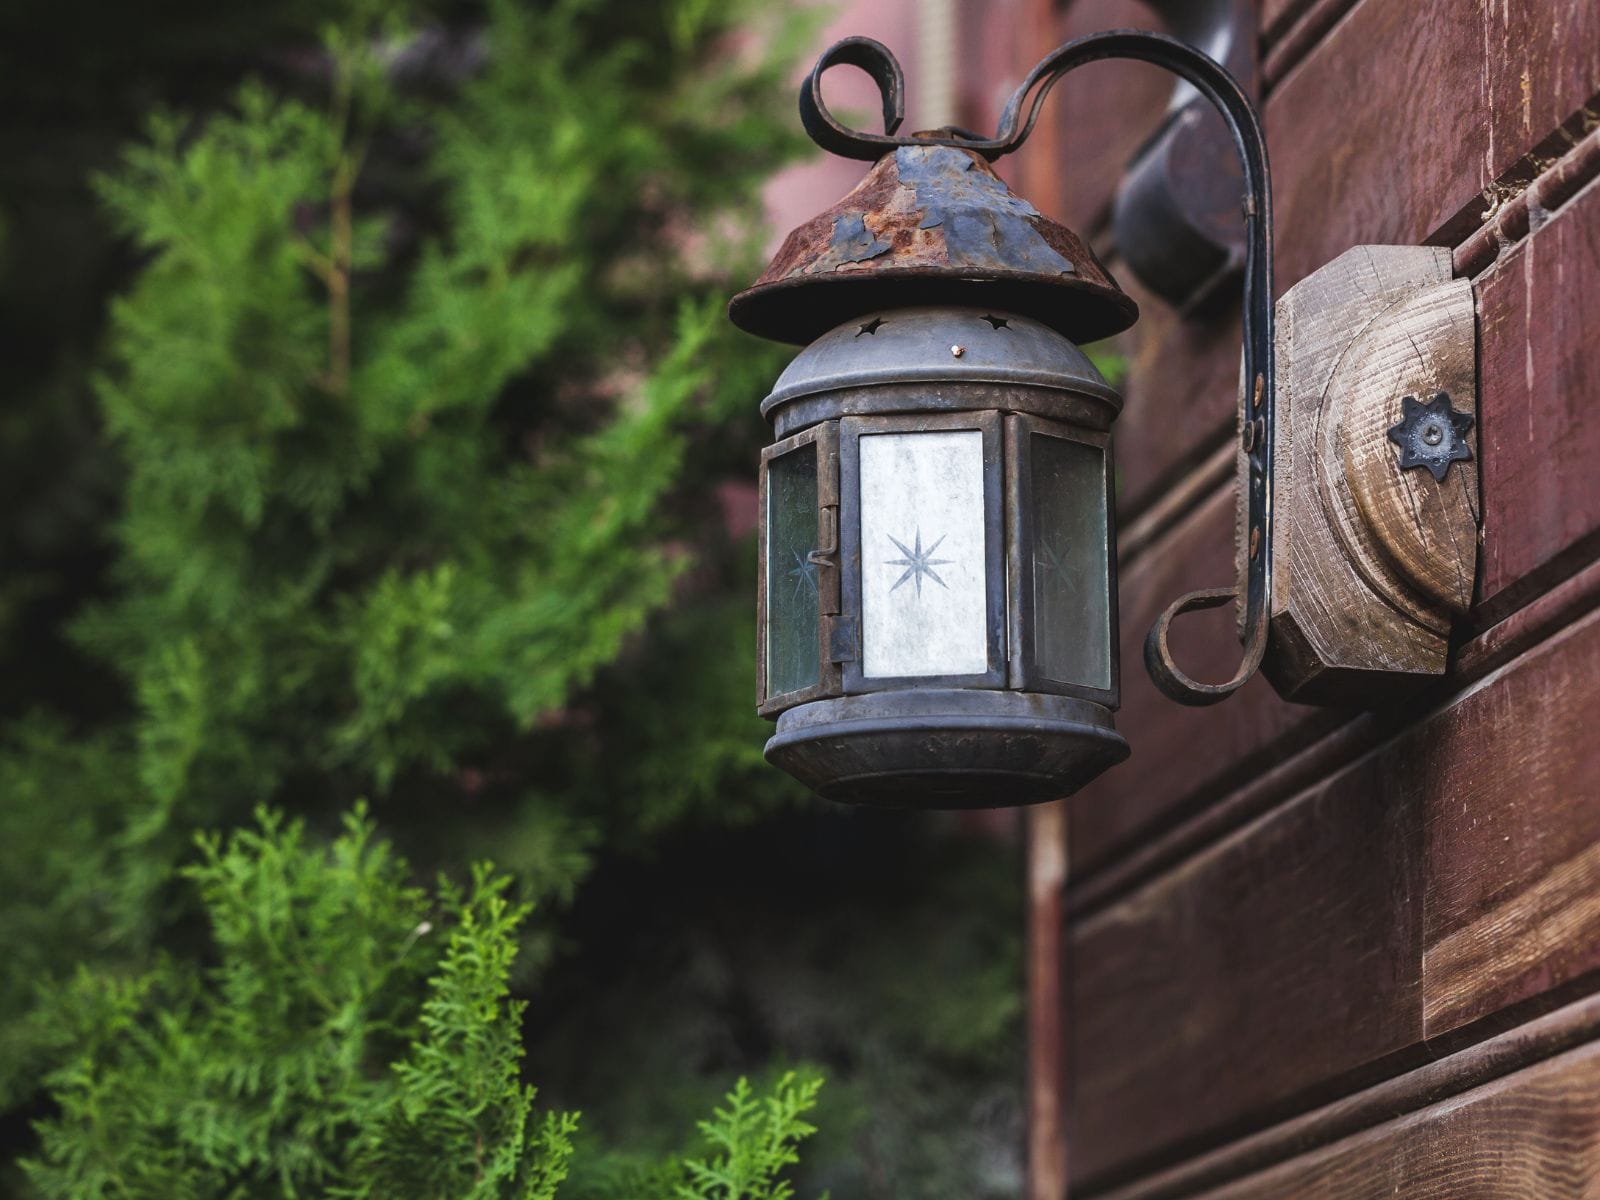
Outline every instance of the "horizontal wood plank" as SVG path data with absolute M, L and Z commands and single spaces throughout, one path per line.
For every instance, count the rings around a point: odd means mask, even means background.
M 1089 1185 L 1140 1164 L 1227 1139 L 1310 1085 L 1333 1079 L 1414 1043 L 1421 1035 L 1420 814 L 1417 804 L 1385 794 L 1385 765 L 1371 758 L 1235 835 L 1073 929 L 1073 996 L 1074 1170 Z
M 1251 1178 L 1282 1164 L 1361 1135 L 1403 1117 L 1450 1100 L 1600 1040 L 1600 995 L 1591 994 L 1519 1025 L 1429 1058 L 1413 1069 L 1385 1079 L 1365 1089 L 1106 1192 L 1096 1192 L 1092 1200 L 1189 1200 L 1207 1190 Z
M 1449 721 L 1436 722 L 1421 745 L 1427 778 L 1424 1009 L 1426 1037 L 1438 1035 L 1600 968 L 1600 739 L 1593 726 L 1600 695 L 1600 616 L 1591 615 L 1551 642 L 1540 671 L 1512 670 L 1458 703 Z
M 1600 454 L 1600 339 L 1592 336 L 1592 314 L 1600 310 L 1600 184 L 1599 180 L 1584 188 L 1524 242 L 1512 248 L 1476 285 L 1480 336 L 1480 465 L 1484 521 L 1476 625 L 1498 620 L 1560 575 L 1566 560 L 1591 554 L 1600 535 L 1600 490 L 1592 482 Z M 1157 824 L 1215 796 L 1266 759 L 1277 760 L 1326 727 L 1326 714 L 1281 702 L 1265 685 L 1253 684 L 1223 705 L 1197 711 L 1174 705 L 1153 688 L 1140 666 L 1144 632 L 1166 604 L 1189 589 L 1228 582 L 1231 566 L 1232 502 L 1226 486 L 1144 550 L 1122 573 L 1123 710 L 1117 722 L 1133 748 L 1133 758 L 1073 800 L 1073 865 L 1078 871 L 1106 863 Z M 1236 649 L 1221 618 L 1189 617 L 1173 626 L 1191 645 L 1177 644 L 1181 663 L 1224 678 Z M 1160 752 L 1173 744 L 1192 748 L 1180 757 Z
M 1072 930 L 1079 1177 L 1089 1183 L 1223 1141 L 1308 1106 L 1326 1088 L 1350 1090 L 1383 1059 L 1418 1047 L 1422 1039 L 1600 966 L 1600 876 L 1583 852 L 1600 825 L 1593 791 L 1600 751 L 1586 748 L 1581 717 L 1600 708 L 1600 613 L 1592 613 L 1406 728 L 1398 711 L 1396 735 L 1369 754 L 1087 919 Z M 1479 872 L 1463 866 L 1499 846 Z
M 1245 823 L 1336 771 L 1393 736 L 1393 714 L 1376 709 L 1351 717 L 1329 712 L 1334 723 L 1331 732 L 1322 730 L 1302 749 L 1273 756 L 1273 766 L 1253 773 L 1244 784 L 1179 820 L 1166 820 L 1146 831 L 1103 868 L 1074 875 L 1068 900 L 1069 911 L 1080 916 L 1098 910 Z M 1596 561 L 1480 633 L 1461 647 L 1455 664 L 1458 692 L 1600 607 L 1600 561 Z M 1432 701 L 1413 701 L 1412 712 L 1428 710 Z M 1448 694 L 1449 685 L 1442 682 L 1436 694 Z
M 1600 528 L 1600 489 L 1595 486 L 1596 465 L 1600 460 L 1600 339 L 1595 336 L 1595 314 L 1600 312 L 1600 183 L 1588 185 L 1479 281 L 1482 473 L 1485 507 L 1480 593 L 1487 601 Z
M 1287 31 L 1289 26 L 1301 17 L 1314 0 L 1261 0 L 1258 21 L 1263 41 L 1271 43 L 1280 40 Z
M 1204 1193 L 1195 1200 L 1361 1200 L 1400 1197 L 1410 1200 L 1591 1200 L 1600 1194 L 1600 1044 L 1590 1044 L 1239 1182 Z
M 1354 244 L 1453 243 L 1471 231 L 1484 207 L 1479 195 L 1600 91 L 1600 6 L 1589 0 L 1437 0 L 1422 5 L 1363 0 L 1284 78 L 1265 103 L 1265 117 L 1275 185 L 1276 285 L 1280 292 Z M 1234 415 L 1239 347 L 1225 315 L 1183 320 L 1151 300 L 1130 337 L 1129 407 L 1117 426 L 1125 512 L 1139 511 L 1185 466 L 1226 434 Z M 1063 154 L 1062 170 L 1072 172 L 1073 157 Z M 1090 140 L 1095 131 L 1082 128 L 1075 136 Z
M 1189 802 L 1221 790 L 1223 780 L 1244 777 L 1262 750 L 1299 731 L 1301 741 L 1329 723 L 1325 713 L 1280 701 L 1265 678 L 1257 678 L 1224 704 L 1201 709 L 1178 705 L 1156 689 L 1143 665 L 1143 642 L 1151 623 L 1177 596 L 1196 588 L 1229 584 L 1234 574 L 1234 498 L 1231 478 L 1118 575 L 1123 703 L 1116 722 L 1132 746 L 1133 756 L 1071 799 L 1073 871 L 1089 870 L 1127 847 L 1141 832 Z M 1178 661 L 1196 679 L 1225 679 L 1235 670 L 1240 653 L 1231 607 L 1187 616 L 1173 624 L 1171 642 Z

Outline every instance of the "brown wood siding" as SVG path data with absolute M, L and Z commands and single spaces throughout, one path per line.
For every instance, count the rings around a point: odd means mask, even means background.
M 1474 284 L 1479 316 L 1482 549 L 1474 608 L 1457 630 L 1451 674 L 1420 696 L 1358 713 L 1286 705 L 1260 680 L 1215 709 L 1184 709 L 1158 695 L 1138 664 L 1148 624 L 1180 592 L 1229 581 L 1234 567 L 1230 444 L 1240 344 L 1232 310 L 1181 317 L 1118 271 L 1144 315 L 1120 344 L 1128 359 L 1127 408 L 1116 429 L 1122 548 L 1123 707 L 1118 720 L 1134 756 L 1069 803 L 1070 874 L 1060 934 L 1070 979 L 1047 1031 L 1067 1027 L 1066 1044 L 1035 1047 L 1069 1077 L 1071 1195 L 1099 1200 L 1286 1197 L 1553 1198 L 1600 1196 L 1600 334 L 1600 3 L 1584 0 L 1257 0 L 1276 197 L 1279 292 L 1356 243 L 1451 245 Z M 1124 160 L 1158 119 L 1170 87 L 1143 66 L 1099 63 L 1062 87 L 1061 119 L 1018 166 L 1067 220 L 1103 242 L 1106 205 Z M 1013 77 L 1061 38 L 1116 24 L 1150 24 L 1134 0 L 1070 0 L 1039 21 L 1037 0 Z M 1227 612 L 1176 627 L 1179 660 L 1201 677 L 1221 677 L 1237 659 Z M 1567 163 L 1583 184 L 1549 188 L 1550 208 L 1514 198 L 1576 143 Z M 1060 1200 L 1061 1185 L 1037 1174 L 1033 1200 Z

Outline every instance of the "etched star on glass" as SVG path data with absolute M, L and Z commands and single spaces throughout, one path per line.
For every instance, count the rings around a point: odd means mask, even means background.
M 818 595 L 817 568 L 811 557 L 815 552 L 814 548 L 806 552 L 791 548 L 791 554 L 795 565 L 787 571 L 787 576 L 794 580 L 793 595 L 798 598 L 808 593 L 812 596 Z
M 933 568 L 937 566 L 953 564 L 954 560 L 939 560 L 931 557 L 946 538 L 942 535 L 924 551 L 922 547 L 920 528 L 915 532 L 914 547 L 910 548 L 890 534 L 889 538 L 904 556 L 898 559 L 885 560 L 888 565 L 902 566 L 907 568 L 891 588 L 891 593 L 909 580 L 914 582 L 917 596 L 921 596 L 923 576 L 926 576 L 945 589 L 949 587 Z

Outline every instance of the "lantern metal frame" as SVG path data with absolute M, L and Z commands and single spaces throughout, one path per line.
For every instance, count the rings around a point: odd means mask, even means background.
M 1115 710 L 1120 700 L 1120 662 L 1114 562 L 1116 529 L 1110 425 L 1121 403 L 1078 349 L 1053 330 L 1015 314 L 1007 320 L 983 309 L 897 309 L 863 324 L 912 344 L 865 365 L 857 354 L 843 363 L 825 348 L 798 381 L 780 381 L 762 408 L 786 435 L 762 451 L 759 484 L 758 713 L 769 718 L 814 700 L 875 691 L 936 687 L 1019 690 L 1083 698 Z M 984 437 L 985 670 L 968 674 L 868 676 L 858 654 L 863 620 L 860 441 L 864 435 L 967 429 Z M 1035 647 L 1034 446 L 1036 435 L 1093 449 L 1101 493 L 1093 515 L 1100 531 L 1095 549 L 1106 584 L 1101 636 L 1106 654 L 1106 683 L 1056 676 L 1040 661 Z M 819 679 L 808 687 L 769 694 L 771 473 L 774 462 L 810 445 L 818 460 L 818 543 L 806 558 L 817 570 Z M 1007 331 L 1001 339 L 1026 338 L 1013 358 L 982 342 L 983 325 Z M 947 353 L 951 335 L 968 342 L 959 361 Z M 970 319 L 978 329 L 956 327 Z
M 863 659 L 854 655 L 842 664 L 845 695 L 919 688 L 1002 689 L 1008 686 L 1007 625 L 1007 588 L 988 586 L 995 579 L 1003 579 L 1006 568 L 1005 539 L 1005 479 L 990 467 L 1000 461 L 1003 450 L 1001 413 L 994 410 L 973 409 L 962 411 L 921 414 L 907 413 L 879 416 L 847 416 L 839 419 L 842 591 L 841 616 L 858 631 L 864 627 L 864 586 L 861 535 L 861 498 L 860 441 L 863 436 L 942 431 L 976 431 L 982 435 L 984 465 L 982 506 L 984 535 L 985 623 L 985 671 L 967 674 L 868 676 Z
M 1236 586 L 1190 592 L 1163 612 L 1144 643 L 1152 680 L 1173 699 L 1196 706 L 1224 699 L 1255 674 L 1266 651 L 1271 583 L 1274 364 L 1269 176 L 1259 117 L 1239 83 L 1201 51 L 1164 35 L 1121 29 L 1071 41 L 1044 58 L 1009 100 L 993 139 L 954 127 L 899 137 L 905 82 L 892 53 L 873 39 L 849 38 L 825 51 L 800 91 L 802 123 L 824 150 L 876 164 L 851 194 L 791 233 L 761 278 L 730 301 L 729 316 L 750 333 L 807 344 L 761 405 L 780 440 L 762 453 L 759 711 L 778 720 L 765 756 L 826 796 L 863 803 L 922 806 L 1024 804 L 1072 792 L 1129 753 L 1111 718 L 1121 696 L 1110 428 L 1122 403 L 1078 346 L 1129 327 L 1138 310 L 1076 234 L 1036 211 L 987 165 L 1025 142 L 1054 83 L 1079 65 L 1116 57 L 1152 62 L 1187 80 L 1220 111 L 1239 151 L 1245 179 L 1244 396 L 1240 426 L 1243 564 Z M 874 544 L 888 505 L 961 505 L 964 539 L 983 537 L 981 601 L 971 590 L 977 568 L 969 545 L 958 569 L 966 595 L 926 610 L 927 634 L 903 612 L 877 633 L 875 589 L 903 585 L 866 577 L 863 489 L 873 492 Z M 1216 685 L 1192 680 L 1173 661 L 1167 635 L 1179 614 L 1239 602 L 1243 658 L 1232 678 Z M 821 76 L 835 65 L 859 66 L 879 85 L 886 133 L 852 131 L 832 117 L 821 97 Z M 882 445 L 906 475 L 863 477 L 862 437 L 977 431 L 982 452 Z M 811 610 L 775 588 L 773 554 L 796 557 L 803 584 L 816 583 L 817 672 L 804 657 Z M 777 464 L 802 451 L 816 456 L 816 540 L 810 546 L 809 483 L 799 462 L 775 485 Z M 919 547 L 885 563 L 915 567 L 919 601 L 926 557 Z M 1094 449 L 1099 481 L 1065 445 Z M 774 666 L 797 688 L 767 696 Z M 964 674 L 906 674 L 922 667 L 965 669 Z M 1042 575 L 1048 556 L 1061 579 Z
M 1011 625 L 1008 635 L 1011 686 L 1024 692 L 1071 696 L 1089 700 L 1114 710 L 1120 706 L 1120 647 L 1116 558 L 1116 520 L 1111 433 L 1088 429 L 1024 413 L 1006 413 L 1005 440 L 1007 507 L 1014 530 L 1008 542 L 1007 580 L 1011 595 L 1009 606 Z M 1034 544 L 1034 515 L 1029 501 L 1034 498 L 1032 436 L 1043 436 L 1095 447 L 1099 451 L 1104 490 L 1104 541 L 1100 548 L 1106 567 L 1106 619 L 1109 648 L 1107 687 L 1097 687 L 1085 682 L 1058 679 L 1048 674 L 1038 661 L 1036 642 L 1038 623 L 1035 608 L 1035 573 L 1039 564 L 1029 548 Z
M 789 708 L 840 693 L 842 685 L 839 664 L 832 656 L 830 620 L 839 610 L 840 585 L 838 556 L 839 540 L 839 463 L 837 422 L 820 422 L 762 449 L 758 491 L 760 537 L 758 553 L 758 627 L 757 684 L 758 714 L 771 717 Z M 816 684 L 769 696 L 768 628 L 770 487 L 771 462 L 808 445 L 813 447 L 817 463 L 818 546 L 808 555 L 807 564 L 817 567 L 819 676 Z

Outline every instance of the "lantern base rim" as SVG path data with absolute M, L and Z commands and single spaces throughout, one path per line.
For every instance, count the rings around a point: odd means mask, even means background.
M 783 713 L 765 750 L 766 759 L 831 801 L 869 806 L 925 809 L 1006 807 L 1037 803 L 1068 796 L 1129 755 L 1129 745 L 1115 729 L 1109 708 L 1080 698 L 1008 691 L 968 689 L 914 689 L 841 697 L 800 705 Z

